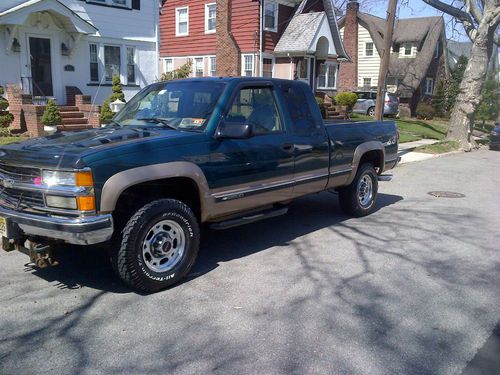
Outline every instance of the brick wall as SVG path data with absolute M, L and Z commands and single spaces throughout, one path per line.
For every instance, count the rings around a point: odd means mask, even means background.
M 217 76 L 239 76 L 241 71 L 241 65 L 240 50 L 232 34 L 231 29 L 232 0 L 217 0 L 217 16 L 216 33 L 217 37 L 216 44 L 217 68 Z
M 347 53 L 351 58 L 352 62 L 347 62 L 342 64 L 339 71 L 339 76 L 338 87 L 339 91 L 353 91 L 357 89 L 358 85 L 358 21 L 357 17 L 359 9 L 359 3 L 356 1 L 350 1 L 347 5 L 345 22 L 344 27 L 344 36 L 343 41 Z
M 78 107 L 79 111 L 83 112 L 86 119 L 88 119 L 88 124 L 94 128 L 98 128 L 101 126 L 100 115 L 100 111 L 101 107 L 97 105 L 92 105 L 92 99 L 90 95 L 75 95 L 75 105 Z

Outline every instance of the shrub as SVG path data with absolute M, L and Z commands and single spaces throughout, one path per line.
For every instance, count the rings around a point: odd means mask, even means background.
M 53 99 L 49 99 L 49 100 L 45 109 L 41 120 L 44 125 L 58 125 L 62 123 L 62 120 L 61 115 L 59 109 L 56 104 L 56 103 Z
M 325 102 L 323 98 L 317 97 L 316 96 L 316 101 L 320 109 L 321 114 L 323 118 L 326 118 L 326 113 Z
M 125 98 L 119 76 L 113 76 L 112 81 L 112 93 L 103 103 L 101 107 L 100 118 L 101 123 L 107 123 L 113 118 L 114 114 L 110 108 L 110 104 L 118 99 L 123 102 L 125 102 Z
M 3 87 L 1 85 L 0 88 L 0 127 L 2 128 L 6 128 L 11 124 L 14 119 L 13 115 L 6 110 L 9 106 L 8 100 L 3 97 L 4 91 Z
M 499 112 L 499 98 L 498 91 L 500 87 L 494 76 L 493 77 L 490 75 L 483 85 L 482 94 L 482 99 L 480 104 L 476 112 L 476 120 L 482 121 L 483 127 L 486 121 L 493 121 L 497 119 Z
M 164 72 L 160 78 L 161 81 L 166 81 L 174 79 L 179 79 L 188 78 L 190 75 L 192 71 L 192 60 L 190 59 L 183 65 L 177 69 L 174 70 L 170 72 Z
M 358 99 L 358 95 L 352 92 L 340 92 L 335 96 L 335 100 L 336 104 L 343 106 L 346 106 L 349 112 L 351 112 Z
M 435 114 L 435 110 L 431 104 L 423 101 L 417 105 L 416 111 L 416 115 L 418 119 L 425 119 L 430 120 L 434 118 Z

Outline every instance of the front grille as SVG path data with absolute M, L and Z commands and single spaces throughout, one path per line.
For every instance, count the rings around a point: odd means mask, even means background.
M 37 192 L 25 191 L 16 189 L 8 188 L 0 188 L 0 199 L 6 203 L 13 208 L 21 208 L 44 207 L 44 200 L 42 192 Z
M 41 170 L 37 168 L 30 167 L 12 166 L 13 165 L 0 164 L 0 174 L 5 178 L 13 180 L 14 182 L 21 183 L 34 184 L 35 180 L 41 178 Z

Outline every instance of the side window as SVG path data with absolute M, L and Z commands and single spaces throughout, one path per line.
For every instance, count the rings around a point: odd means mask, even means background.
M 265 134 L 274 132 L 278 132 L 282 130 L 282 122 L 277 107 L 274 95 L 271 88 L 243 88 L 237 94 L 225 119 L 229 123 L 233 122 L 253 124 L 255 134 Z
M 309 135 L 317 130 L 316 123 L 309 107 L 307 98 L 301 87 L 297 85 L 285 85 L 283 88 L 283 94 L 292 122 L 293 132 L 298 135 Z

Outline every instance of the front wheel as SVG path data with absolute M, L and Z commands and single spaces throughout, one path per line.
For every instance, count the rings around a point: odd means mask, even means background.
M 168 287 L 178 282 L 189 272 L 197 256 L 199 245 L 199 227 L 196 219 L 191 209 L 182 202 L 171 199 L 163 199 L 149 203 L 141 208 L 132 216 L 123 229 L 120 247 L 112 261 L 116 262 L 113 267 L 124 282 L 136 289 L 148 292 L 154 292 Z
M 374 211 L 376 200 L 378 193 L 378 179 L 377 174 L 374 168 L 371 164 L 362 164 L 359 168 L 354 179 L 350 185 L 339 189 L 339 200 L 341 208 L 347 214 L 358 217 L 366 216 Z
M 367 116 L 368 115 L 372 117 L 376 116 L 375 115 L 375 107 L 370 107 L 367 112 Z

